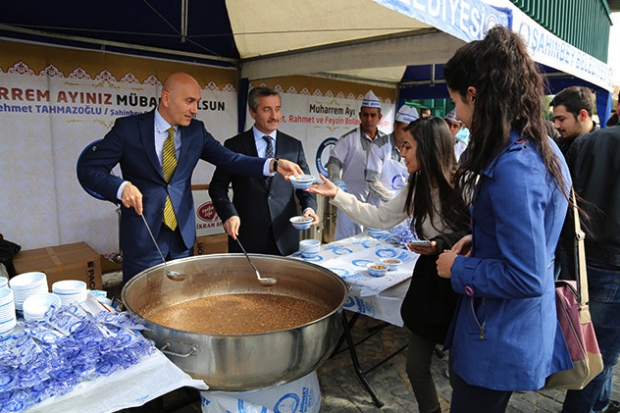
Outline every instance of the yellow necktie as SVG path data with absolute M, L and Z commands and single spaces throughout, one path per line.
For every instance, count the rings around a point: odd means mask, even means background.
M 174 142 L 174 136 L 175 132 L 173 127 L 168 129 L 168 136 L 164 143 L 163 150 L 162 169 L 164 177 L 168 183 L 177 166 L 176 152 Z M 174 231 L 177 227 L 177 221 L 172 203 L 169 195 L 168 195 L 165 202 L 163 223 L 169 228 Z

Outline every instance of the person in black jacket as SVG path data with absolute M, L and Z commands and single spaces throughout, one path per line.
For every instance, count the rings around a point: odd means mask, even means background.
M 235 174 L 224 168 L 217 167 L 209 187 L 209 193 L 217 213 L 224 224 L 224 228 L 229 236 L 229 252 L 242 252 L 236 240 L 237 235 L 247 252 L 287 256 L 298 250 L 300 234 L 292 225 L 289 219 L 300 214 L 296 202 L 296 196 L 304 216 L 313 218 L 312 226 L 319 224 L 319 218 L 316 214 L 316 198 L 314 194 L 296 189 L 279 174 L 268 178 Z M 252 156 L 266 156 L 289 160 L 297 163 L 306 174 L 310 173 L 301 142 L 295 138 L 278 130 L 281 113 L 281 101 L 279 93 L 273 89 L 265 87 L 258 87 L 251 90 L 248 97 L 249 112 L 255 123 L 251 129 L 225 141 L 224 146 L 234 152 Z M 232 183 L 233 199 L 229 198 L 228 190 Z
M 467 231 L 470 223 L 468 200 L 464 200 L 452 181 L 457 164 L 453 148 L 453 138 L 445 121 L 439 117 L 418 119 L 407 126 L 401 151 L 409 174 L 407 185 L 397 196 L 378 207 L 358 201 L 353 195 L 348 194 L 324 177 L 322 185 L 313 185 L 309 191 L 332 198 L 330 202 L 353 219 L 363 225 L 386 230 L 408 218 L 412 218 L 412 231 L 421 239 L 431 240 L 431 247 L 408 246 L 411 250 L 420 254 L 413 273 L 411 283 L 401 306 L 401 313 L 405 326 L 410 330 L 406 366 L 406 370 L 421 413 L 442 413 L 430 368 L 435 345 L 444 342 L 457 300 L 457 294 L 452 289 L 450 281 L 439 277 L 436 266 L 437 256 L 464 235 L 461 231 Z M 451 241 L 449 234 L 457 233 Z
M 588 217 L 583 228 L 586 233 L 585 243 L 589 293 L 589 306 L 593 324 L 604 363 L 604 370 L 583 389 L 567 391 L 563 407 L 562 413 L 579 413 L 592 411 L 610 413 L 620 412 L 620 402 L 610 400 L 613 371 L 620 354 L 620 271 L 620 127 L 610 127 L 581 136 L 574 141 L 567 154 L 567 163 L 571 173 L 575 192 L 581 199 L 578 203 Z M 571 224 L 573 220 L 569 217 L 566 221 L 562 239 L 564 248 L 568 256 L 568 269 L 574 271 L 574 259 L 572 255 L 574 229 Z
M 594 103 L 594 95 L 591 90 L 586 87 L 580 86 L 571 86 L 556 94 L 550 103 L 553 109 L 553 125 L 561 137 L 555 140 L 562 153 L 566 155 L 569 148 L 576 138 L 584 134 L 598 129 L 598 127 L 592 118 Z

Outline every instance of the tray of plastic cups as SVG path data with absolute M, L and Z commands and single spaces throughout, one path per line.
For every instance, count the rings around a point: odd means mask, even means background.
M 40 293 L 28 296 L 23 304 L 23 313 L 24 319 L 28 321 L 44 319 L 47 313 L 52 307 L 57 308 L 61 306 L 62 304 L 61 298 L 55 294 L 51 293 Z
M 29 296 L 34 294 L 48 292 L 49 290 L 46 274 L 42 272 L 28 272 L 14 276 L 9 282 L 9 286 L 13 290 L 15 297 L 15 306 L 18 311 L 22 311 L 23 301 Z
M 16 325 L 16 313 L 14 297 L 14 291 L 7 287 L 2 287 L 0 290 L 0 336 L 4 337 L 10 333 Z
M 55 295 L 59 296 L 63 305 L 68 305 L 74 303 L 83 303 L 87 297 L 87 290 L 85 282 L 78 280 L 61 280 L 52 284 L 52 291 Z
M 300 251 L 303 258 L 313 258 L 317 256 L 320 250 L 320 241 L 315 239 L 306 239 L 300 241 L 299 246 Z

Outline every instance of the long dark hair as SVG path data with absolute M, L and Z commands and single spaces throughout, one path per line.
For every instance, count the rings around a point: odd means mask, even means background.
M 558 157 L 553 150 L 548 140 L 543 118 L 544 83 L 533 60 L 530 58 L 523 40 L 510 30 L 500 26 L 496 26 L 489 30 L 484 40 L 473 41 L 458 49 L 454 56 L 444 66 L 443 72 L 448 88 L 457 92 L 465 102 L 469 86 L 476 87 L 473 116 L 471 122 L 469 148 L 457 172 L 456 181 L 466 192 L 472 191 L 476 183 L 477 176 L 500 152 L 507 144 L 511 130 L 519 133 L 521 138 L 532 143 L 539 149 L 545 165 L 568 200 L 568 195 Z
M 406 130 L 412 134 L 417 143 L 417 160 L 420 167 L 418 172 L 410 174 L 407 189 L 407 197 L 405 205 L 405 211 L 408 215 L 413 217 L 414 227 L 416 232 L 421 239 L 425 237 L 422 226 L 427 218 L 432 223 L 438 209 L 444 223 L 450 228 L 455 231 L 467 229 L 470 223 L 468 208 L 462 197 L 456 196 L 453 182 L 454 174 L 457 163 L 454 152 L 454 140 L 447 124 L 442 118 L 421 118 L 407 125 Z M 431 194 L 433 188 L 438 188 L 440 205 L 435 207 Z M 439 231 L 443 228 L 435 228 Z

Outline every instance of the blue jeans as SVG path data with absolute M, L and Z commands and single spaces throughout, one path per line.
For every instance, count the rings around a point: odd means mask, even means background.
M 604 365 L 604 370 L 583 389 L 579 391 L 568 390 L 565 398 L 562 413 L 586 413 L 601 412 L 609 405 L 610 401 L 614 366 L 617 364 L 620 354 L 620 267 L 607 265 L 603 263 L 587 260 L 587 264 L 589 291 L 589 307 Z

